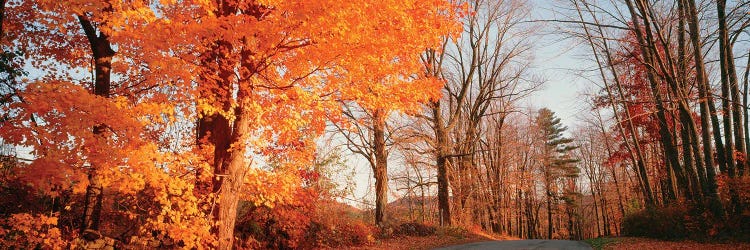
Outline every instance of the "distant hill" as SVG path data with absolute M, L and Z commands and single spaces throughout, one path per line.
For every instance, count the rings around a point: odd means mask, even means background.
M 406 197 L 399 198 L 389 203 L 387 208 L 389 216 L 393 219 L 404 222 L 415 220 L 418 220 L 422 214 L 422 206 L 424 205 L 425 220 L 430 221 L 438 218 L 438 196 L 425 196 L 424 198 L 420 196 L 408 196 Z
M 424 198 L 420 196 L 408 196 L 395 199 L 387 204 L 387 213 L 389 218 L 402 222 L 407 222 L 420 217 L 422 212 L 422 204 L 424 204 L 424 210 L 426 217 L 430 217 L 433 219 L 426 219 L 428 220 L 437 219 L 438 204 L 438 200 L 437 196 L 425 196 Z M 374 212 L 374 207 L 367 209 L 360 209 L 344 203 L 327 203 L 326 206 L 332 206 L 330 210 L 345 210 L 349 214 L 358 214 L 367 220 L 371 220 Z
M 341 202 L 337 201 L 324 201 L 324 206 L 328 209 L 332 210 L 343 211 L 348 213 L 357 214 L 362 213 L 363 210 L 346 203 Z
M 399 207 L 408 208 L 410 204 L 413 206 L 421 206 L 423 202 L 426 207 L 429 207 L 437 204 L 437 196 L 425 196 L 424 198 L 420 196 L 407 196 L 395 200 L 387 204 L 389 208 L 393 207 L 394 208 Z

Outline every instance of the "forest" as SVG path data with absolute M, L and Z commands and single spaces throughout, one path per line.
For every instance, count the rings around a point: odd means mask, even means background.
M 57 0 L 0 0 L 0 249 L 315 249 L 342 248 L 389 249 L 388 241 L 421 243 L 430 237 L 484 235 L 488 238 L 586 240 L 628 236 L 677 241 L 750 242 L 750 127 L 748 99 L 750 79 L 750 2 L 743 0 L 267 0 Z M 574 111 L 563 104 L 560 87 L 576 93 Z M 566 57 L 564 71 L 547 72 L 554 58 Z

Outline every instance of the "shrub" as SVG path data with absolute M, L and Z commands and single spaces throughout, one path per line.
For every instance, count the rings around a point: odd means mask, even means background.
M 239 220 L 235 229 L 239 237 L 243 239 L 239 244 L 243 247 L 249 248 L 280 249 L 295 249 L 332 248 L 367 244 L 374 241 L 373 233 L 375 229 L 347 210 L 347 206 L 328 200 L 313 200 L 308 198 L 307 202 L 297 202 L 271 208 L 249 206 Z
M 465 238 L 469 233 L 470 232 L 466 229 L 461 227 L 453 226 L 449 226 L 451 227 L 439 227 L 436 232 L 436 235 L 443 236 L 449 236 L 459 238 Z
M 622 234 L 628 236 L 637 236 L 670 240 L 675 240 L 688 238 L 699 241 L 710 240 L 750 241 L 747 232 L 750 232 L 750 216 L 740 214 L 738 215 L 726 215 L 726 218 L 717 218 L 705 206 L 695 205 L 691 206 L 681 205 L 674 205 L 669 207 L 645 209 L 628 215 L 624 218 L 622 225 Z
M 374 229 L 370 226 L 363 222 L 349 219 L 345 219 L 331 224 L 322 224 L 318 222 L 313 223 L 312 228 L 315 230 L 310 230 L 306 238 L 307 246 L 316 247 L 338 247 L 360 245 L 371 243 L 374 241 L 373 233 Z
M 395 235 L 414 236 L 427 236 L 436 234 L 437 229 L 433 226 L 423 224 L 414 222 L 404 223 L 398 226 Z
M 627 215 L 624 219 L 622 225 L 622 234 L 628 236 L 636 236 L 666 239 L 680 239 L 688 237 L 688 231 L 684 222 L 688 216 L 687 208 L 675 206 L 661 208 L 649 208 Z

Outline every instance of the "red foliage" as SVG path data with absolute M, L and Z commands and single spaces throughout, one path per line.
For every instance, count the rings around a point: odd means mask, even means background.
M 670 90 L 664 76 L 672 73 L 663 71 L 656 65 L 645 65 L 640 51 L 641 47 L 635 33 L 631 31 L 625 34 L 620 41 L 619 51 L 615 53 L 612 63 L 617 71 L 620 88 L 612 86 L 615 95 L 621 91 L 622 98 L 616 95 L 615 99 L 619 100 L 617 114 L 621 119 L 622 124 L 613 125 L 623 127 L 625 135 L 621 135 L 617 141 L 630 140 L 632 131 L 628 128 L 632 124 L 638 132 L 635 136 L 639 141 L 642 147 L 658 142 L 660 137 L 659 130 L 662 126 L 656 116 L 657 111 L 651 84 L 648 77 L 649 67 L 654 67 L 651 72 L 653 71 L 657 89 L 664 97 Z M 666 123 L 667 130 L 673 131 L 681 129 L 675 123 L 675 119 L 678 115 L 677 110 L 669 108 L 670 100 L 663 99 L 668 109 Z M 622 144 L 617 153 L 616 151 L 609 163 L 616 163 L 631 157 Z M 673 48 L 668 49 L 657 44 L 657 56 L 663 58 L 667 52 L 677 51 Z M 612 105 L 606 97 L 597 98 L 596 107 L 601 108 Z M 693 91 L 686 94 L 688 98 L 697 98 L 697 93 Z M 693 69 L 688 65 L 687 70 Z M 626 116 L 626 110 L 630 116 Z M 693 113 L 694 118 L 698 114 Z
M 365 244 L 374 240 L 373 236 L 374 228 L 365 222 L 360 216 L 359 211 L 340 203 L 324 199 L 315 191 L 311 189 L 300 189 L 295 194 L 294 202 L 272 208 L 266 207 L 257 207 L 247 204 L 247 208 L 238 221 L 236 231 L 243 240 L 241 247 L 277 249 L 306 249 L 320 247 L 334 247 L 358 245 Z

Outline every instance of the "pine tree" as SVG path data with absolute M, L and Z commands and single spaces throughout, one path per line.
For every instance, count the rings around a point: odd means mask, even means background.
M 564 184 L 564 192 L 561 198 L 566 201 L 566 205 L 571 206 L 575 199 L 575 181 L 580 171 L 576 164 L 579 160 L 571 156 L 571 152 L 578 147 L 572 145 L 573 139 L 567 138 L 562 134 L 568 129 L 561 124 L 561 120 L 555 116 L 554 112 L 546 108 L 543 108 L 538 111 L 536 122 L 540 132 L 540 136 L 544 143 L 542 154 L 542 171 L 546 193 L 548 228 L 547 237 L 552 239 L 553 229 L 552 213 L 553 213 L 552 203 L 558 199 L 558 181 L 562 179 L 567 180 Z

